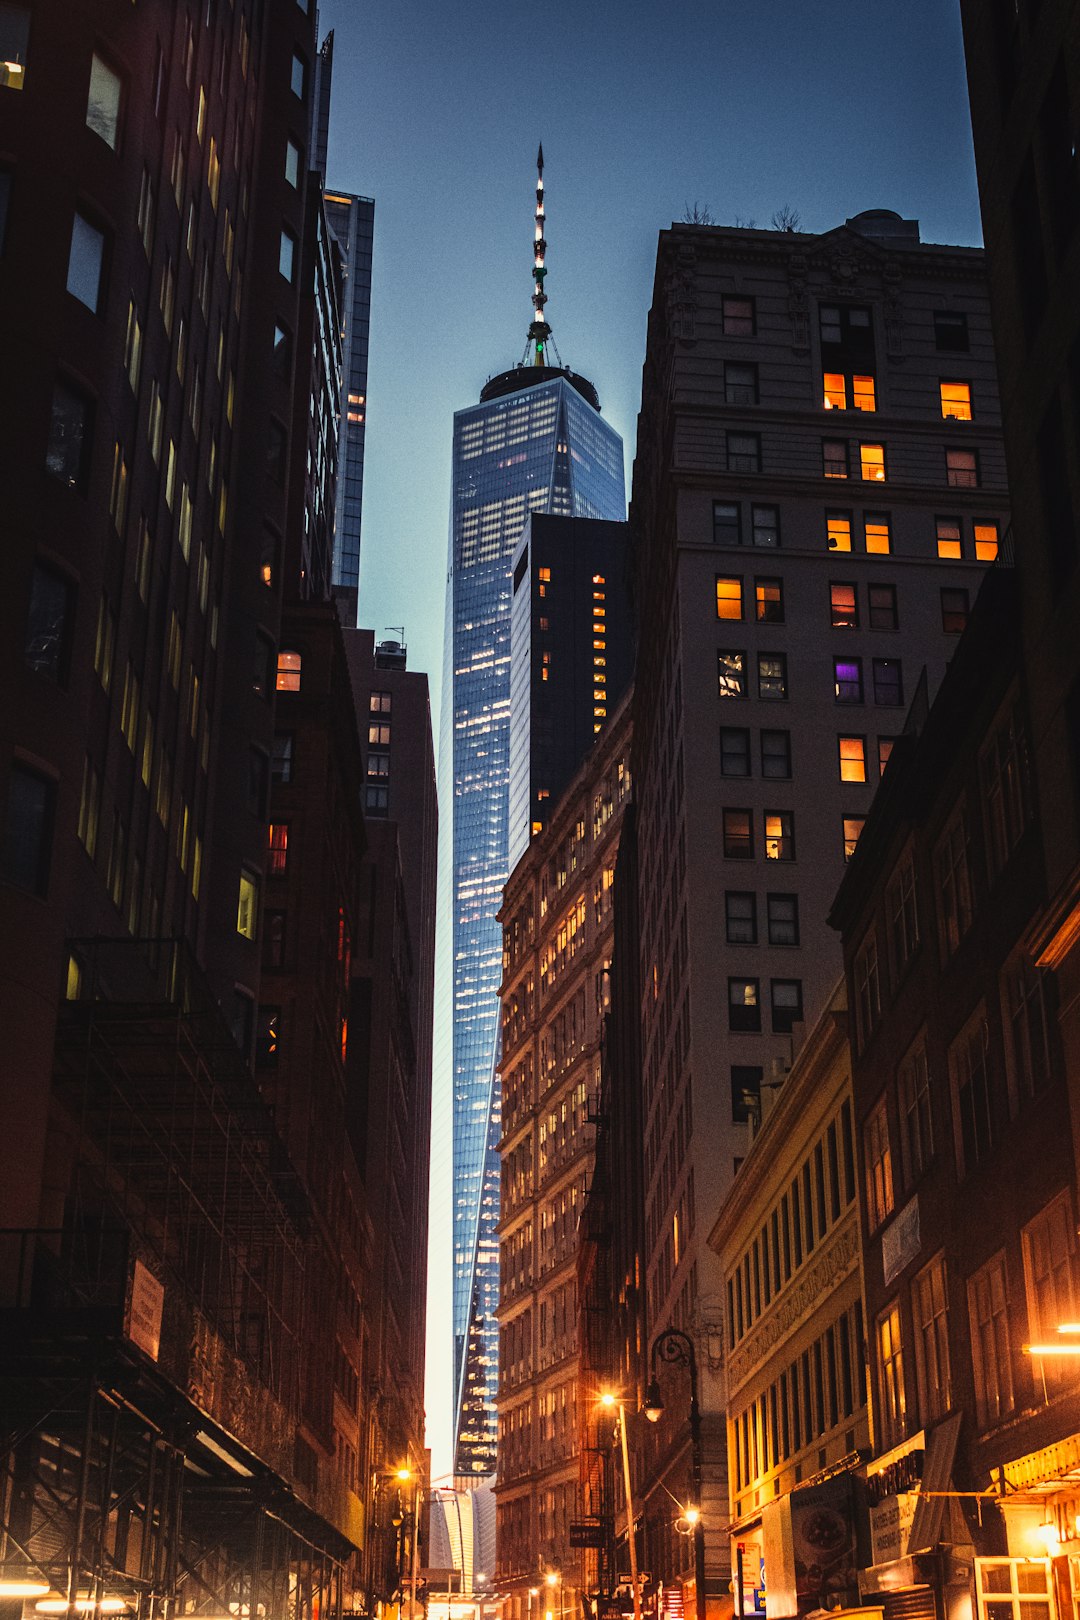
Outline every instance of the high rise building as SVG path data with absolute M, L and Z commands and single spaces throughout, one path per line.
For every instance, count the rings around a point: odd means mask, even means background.
M 364 462 L 372 260 L 375 204 L 373 198 L 330 190 L 324 196 L 325 213 L 341 253 L 342 275 L 341 308 L 342 378 L 333 563 L 333 577 L 340 605 L 344 590 L 351 607 L 350 623 L 355 622 L 358 585 Z
M 494 1472 L 497 1348 L 499 1159 L 500 1111 L 497 1077 L 502 940 L 497 915 L 508 870 L 508 797 L 512 568 L 526 520 L 532 511 L 620 520 L 625 512 L 621 438 L 601 417 L 596 389 L 586 378 L 547 361 L 551 329 L 546 320 L 543 164 L 539 153 L 531 321 L 526 352 L 532 360 L 487 381 L 478 404 L 455 413 L 445 645 L 452 677 L 445 683 L 441 745 L 441 779 L 450 786 L 451 841 L 450 910 L 440 943 L 452 997 L 453 1199 L 454 1469 L 459 1476 L 484 1477 Z

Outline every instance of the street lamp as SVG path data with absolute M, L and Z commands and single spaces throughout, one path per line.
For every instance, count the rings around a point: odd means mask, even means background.
M 419 1510 L 421 1495 L 420 1480 L 418 1474 L 406 1465 L 396 1470 L 396 1478 L 403 1483 L 413 1482 L 412 1502 L 412 1540 L 410 1564 L 410 1579 L 408 1609 L 408 1620 L 414 1620 L 415 1612 L 415 1598 L 418 1575 L 418 1552 Z
M 627 1524 L 634 1620 L 642 1620 L 641 1601 L 637 1562 L 636 1538 L 626 1426 L 626 1416 L 624 1403 L 611 1392 L 606 1391 L 601 1394 L 601 1404 L 608 1408 L 617 1407 L 619 1415 L 620 1442 L 627 1509 Z
M 653 1423 L 658 1422 L 664 1409 L 657 1371 L 658 1359 L 669 1364 L 687 1366 L 691 1385 L 689 1418 L 693 1483 L 697 1503 L 683 1514 L 694 1540 L 695 1600 L 696 1620 L 706 1620 L 705 1556 L 704 1525 L 701 1515 L 703 1495 L 701 1426 L 698 1390 L 698 1372 L 694 1346 L 690 1337 L 680 1329 L 670 1328 L 661 1332 L 653 1342 L 650 1358 L 651 1377 L 645 1393 L 644 1406 L 646 1417 Z

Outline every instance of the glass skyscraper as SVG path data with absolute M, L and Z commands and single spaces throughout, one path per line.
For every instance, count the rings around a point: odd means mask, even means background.
M 444 692 L 442 782 L 452 784 L 452 870 L 451 879 L 453 1130 L 453 1312 L 455 1399 L 454 1473 L 479 1478 L 494 1473 L 496 1429 L 499 1171 L 500 1099 L 497 1078 L 502 941 L 497 916 L 508 871 L 508 813 L 511 567 L 526 519 L 533 512 L 613 519 L 625 518 L 622 438 L 602 419 L 593 384 L 567 370 L 547 366 L 538 342 L 538 363 L 496 376 L 484 387 L 479 405 L 455 413 L 446 634 L 451 680 Z M 539 305 L 530 338 L 547 329 Z

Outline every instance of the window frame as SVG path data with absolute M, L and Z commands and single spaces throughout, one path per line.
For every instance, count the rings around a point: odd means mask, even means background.
M 738 700 L 747 698 L 747 682 L 746 651 L 741 649 L 718 649 L 717 658 L 718 697 L 723 701 Z M 731 676 L 724 673 L 724 667 L 721 661 L 726 659 L 735 659 L 739 660 L 738 679 L 738 691 L 730 690 L 726 683 L 730 682 Z
M 749 807 L 721 807 L 721 822 L 723 858 L 730 860 L 754 860 L 754 841 L 753 812 Z M 729 818 L 745 818 L 745 832 L 735 829 L 733 822 L 729 825 Z
M 729 975 L 727 979 L 728 1030 L 737 1034 L 761 1033 L 761 993 L 760 980 L 757 976 L 739 975 Z M 752 987 L 753 1002 L 737 1001 L 733 995 L 737 986 Z
M 756 299 L 752 296 L 732 293 L 722 294 L 721 307 L 721 321 L 722 335 L 728 337 L 757 337 L 756 312 Z M 735 305 L 748 306 L 748 313 L 736 313 Z M 745 330 L 739 323 L 749 321 L 749 330 Z
M 755 891 L 735 890 L 725 890 L 725 942 L 730 945 L 756 945 L 758 941 L 757 896 Z M 738 905 L 733 906 L 733 902 L 745 903 L 745 915 L 737 916 Z M 743 934 L 739 933 L 740 925 L 748 931 Z
M 857 581 L 829 581 L 829 594 L 830 628 L 834 630 L 857 630 L 859 626 L 859 610 Z M 837 618 L 838 610 L 836 595 L 836 591 L 851 591 L 851 608 L 848 623 Z
M 750 733 L 750 728 L 722 726 L 720 730 L 720 775 L 727 778 L 748 778 L 752 775 Z M 734 758 L 744 763 L 745 769 L 740 770 L 727 768 L 728 761 Z M 730 744 L 732 739 L 739 739 L 744 745 L 742 749 L 731 749 Z

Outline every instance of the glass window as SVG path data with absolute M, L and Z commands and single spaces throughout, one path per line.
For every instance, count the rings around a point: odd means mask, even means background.
M 761 775 L 767 779 L 790 779 L 792 773 L 790 732 L 786 730 L 763 729 L 760 734 Z
M 898 984 L 919 945 L 920 937 L 914 866 L 913 860 L 909 857 L 897 869 L 886 890 L 886 917 L 894 980 Z
M 298 651 L 284 650 L 279 652 L 277 660 L 276 687 L 278 691 L 298 692 L 301 686 L 302 656 Z
M 772 1033 L 790 1033 L 794 1024 L 803 1021 L 802 984 L 800 980 L 772 979 L 771 984 Z
M 757 940 L 756 896 L 753 892 L 725 891 L 726 938 L 728 943 L 739 944 L 755 944 Z
M 959 1125 L 959 1136 L 956 1143 L 958 1175 L 962 1178 L 973 1171 L 979 1162 L 987 1158 L 995 1144 L 999 1126 L 992 1097 L 985 1017 L 980 1011 L 951 1046 L 949 1053 L 949 1069 L 953 1099 L 954 1117 Z
M 866 751 L 866 742 L 863 736 L 847 736 L 841 735 L 838 739 L 840 781 L 862 783 L 867 780 Z
M 855 1024 L 858 1047 L 860 1051 L 865 1047 L 880 1017 L 881 1006 L 877 943 L 874 935 L 870 934 L 856 955 L 854 966 Z
M 47 473 L 69 488 L 83 490 L 89 451 L 92 409 L 88 398 L 63 382 L 57 382 L 54 388 L 45 463 Z
M 60 574 L 37 562 L 32 575 L 24 654 L 27 667 L 62 685 L 66 683 L 67 676 L 74 597 L 73 587 Z
M 760 1096 L 763 1071 L 762 1066 L 742 1065 L 733 1065 L 731 1069 L 732 1119 L 734 1123 L 741 1123 L 760 1117 Z
M 903 705 L 903 696 L 902 665 L 899 659 L 874 659 L 872 663 L 873 673 L 874 703 L 880 705 Z
M 906 1433 L 906 1405 L 900 1311 L 898 1303 L 894 1303 L 879 1319 L 877 1334 L 878 1363 L 880 1375 L 882 1441 L 888 1447 L 896 1444 Z
M 761 1032 L 761 1015 L 758 978 L 728 978 L 729 1029 L 736 1032 Z
M 860 468 L 861 478 L 865 481 L 885 481 L 886 475 L 884 446 L 880 444 L 872 444 L 862 443 L 860 447 Z
M 823 474 L 825 478 L 846 479 L 849 475 L 848 450 L 847 442 L 843 440 L 823 440 L 822 444 Z
M 898 1099 L 906 1181 L 909 1186 L 920 1177 L 933 1156 L 933 1137 L 928 1065 L 924 1040 L 920 1040 L 902 1062 L 898 1074 Z
M 14 760 L 9 768 L 2 850 L 0 848 L 0 878 L 17 887 L 42 897 L 47 893 L 56 789 L 52 780 Z
M 992 562 L 997 559 L 999 548 L 998 527 L 996 523 L 983 523 L 975 522 L 974 527 L 974 539 L 975 555 L 978 560 Z
M 242 868 L 239 881 L 237 921 L 237 933 L 252 941 L 256 938 L 258 921 L 259 881 L 257 875 Z
M 743 616 L 742 589 L 742 578 L 736 576 L 716 577 L 716 592 L 717 618 L 727 620 L 740 620 Z
M 725 402 L 729 404 L 745 405 L 758 403 L 758 367 L 753 364 L 727 362 L 724 368 Z
M 365 797 L 364 806 L 366 814 L 378 816 L 384 816 L 388 813 L 389 795 L 388 787 L 384 785 L 370 785 L 365 785 Z
M 834 686 L 835 700 L 839 703 L 863 703 L 863 694 L 862 659 L 834 659 Z
M 777 653 L 760 653 L 757 658 L 758 674 L 758 698 L 769 700 L 782 700 L 787 698 L 787 670 L 786 655 Z
M 960 634 L 966 626 L 969 609 L 968 590 L 960 588 L 942 588 L 940 594 L 943 632 L 950 634 Z
M 24 88 L 30 23 L 30 11 L 26 6 L 8 3 L 0 3 L 0 87 L 20 91 Z
M 962 532 L 959 518 L 951 517 L 938 517 L 935 522 L 937 554 L 940 559 L 954 560 L 962 558 Z
M 98 313 L 101 301 L 104 263 L 105 238 L 103 233 L 76 211 L 73 221 L 66 289 L 93 312 Z
M 967 318 L 965 313 L 953 311 L 934 311 L 933 316 L 935 346 L 939 351 L 954 352 L 968 352 L 969 342 Z
M 850 512 L 826 512 L 828 549 L 831 551 L 850 552 L 852 548 L 852 526 Z
M 951 487 L 979 487 L 979 473 L 978 452 L 974 450 L 946 448 L 946 460 L 947 482 Z
M 722 813 L 723 852 L 726 859 L 753 859 L 753 849 L 752 816 L 748 809 L 724 809 Z
M 291 364 L 292 344 L 291 335 L 286 327 L 275 323 L 272 355 L 275 374 L 279 377 L 287 379 L 289 374 Z
M 891 736 L 879 736 L 877 741 L 878 761 L 878 770 L 879 776 L 883 775 L 894 746 L 896 739 Z
M 865 817 L 842 817 L 842 837 L 844 857 L 845 861 L 850 860 L 854 853 L 865 822 Z
M 289 825 L 285 822 L 270 822 L 268 832 L 268 870 L 270 874 L 277 877 L 286 873 L 288 858 Z
M 715 544 L 737 546 L 741 544 L 741 509 L 738 503 L 733 503 L 714 501 L 713 506 L 713 539 Z
M 752 519 L 752 542 L 755 547 L 776 548 L 780 543 L 779 509 L 775 505 L 755 505 L 751 507 Z
M 823 376 L 823 404 L 825 409 L 847 409 L 846 379 L 844 373 L 825 372 Z
M 1003 1249 L 968 1279 L 969 1323 L 975 1375 L 976 1414 L 981 1427 L 994 1424 L 1014 1409 L 1009 1301 L 1005 1255 Z
M 877 630 L 897 630 L 898 624 L 896 589 L 891 585 L 872 585 L 868 586 L 869 628 Z
M 723 727 L 720 732 L 721 774 L 727 776 L 746 777 L 750 776 L 750 735 L 747 729 Z
M 121 96 L 121 79 L 96 53 L 92 60 L 86 119 L 86 125 L 103 139 L 115 151 L 118 140 Z
M 784 616 L 782 582 L 779 578 L 768 578 L 758 577 L 755 581 L 755 615 L 758 622 L 775 623 L 784 623 Z
M 390 773 L 390 756 L 386 753 L 372 752 L 368 754 L 366 775 L 369 779 L 378 780 L 387 780 Z
M 286 228 L 282 228 L 280 235 L 279 250 L 279 270 L 284 279 L 291 284 L 294 278 L 296 255 L 296 239 L 292 232 Z
M 890 1215 L 894 1207 L 894 1193 L 890 1143 L 886 1102 L 883 1098 L 868 1116 L 864 1129 L 866 1189 L 868 1223 L 871 1231 L 876 1230 Z
M 943 836 L 935 854 L 935 870 L 937 883 L 940 943 L 943 957 L 947 959 L 954 953 L 972 921 L 973 909 L 966 821 L 961 812 L 954 820 Z
M 720 698 L 741 698 L 745 696 L 745 655 L 744 651 L 722 650 L 717 653 L 718 663 L 718 690 Z
M 856 373 L 852 375 L 851 381 L 853 405 L 855 409 L 868 412 L 876 412 L 876 390 L 874 377 L 869 375 L 861 375 Z
M 858 612 L 856 587 L 854 583 L 830 582 L 830 622 L 832 628 L 854 629 L 858 627 Z
M 939 385 L 941 413 L 943 418 L 949 419 L 972 420 L 971 388 L 968 382 L 946 381 L 942 380 Z
M 274 781 L 280 783 L 292 782 L 294 753 L 294 735 L 289 733 L 276 732 L 274 736 L 271 766 L 271 773 Z
M 891 553 L 891 520 L 888 514 L 878 513 L 866 513 L 864 519 L 864 535 L 865 549 L 868 554 L 887 555 Z
M 794 822 L 792 812 L 764 811 L 764 852 L 766 860 L 781 861 L 793 861 L 795 857 Z
M 799 927 L 798 896 L 794 894 L 770 893 L 766 896 L 767 904 L 768 938 L 770 945 L 797 946 L 800 940 Z
M 729 432 L 726 434 L 728 471 L 734 471 L 758 473 L 761 469 L 760 436 L 756 434 Z
M 292 59 L 290 81 L 292 91 L 298 98 L 303 99 L 305 92 L 306 64 L 299 54 L 294 53 Z
M 754 336 L 756 331 L 755 318 L 755 306 L 753 298 L 730 296 L 724 295 L 722 302 L 722 315 L 723 335 L 728 336 Z
M 286 144 L 285 169 L 285 177 L 288 184 L 294 188 L 298 188 L 300 179 L 301 150 L 297 142 L 290 137 Z

